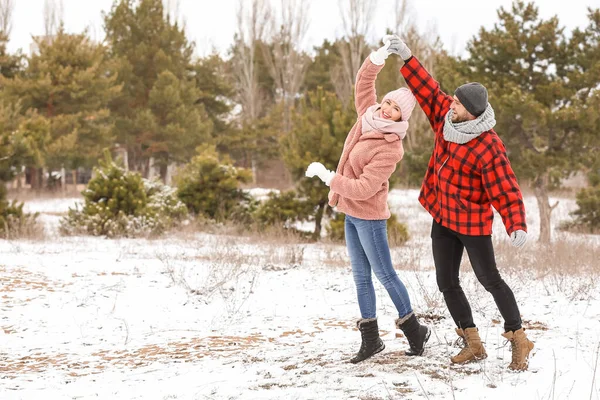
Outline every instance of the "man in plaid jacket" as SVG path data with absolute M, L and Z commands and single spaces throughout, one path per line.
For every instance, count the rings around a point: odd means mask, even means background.
M 491 236 L 493 216 L 492 206 L 499 212 L 513 245 L 520 248 L 525 244 L 527 238 L 524 206 L 522 195 L 501 140 L 493 128 L 496 124 L 494 111 L 489 103 L 486 87 L 475 82 L 459 86 L 452 97 L 446 94 L 410 50 L 403 41 L 397 53 L 406 62 L 400 71 L 427 117 L 435 133 L 434 148 L 422 186 L 419 201 L 434 218 L 431 235 L 437 282 L 456 325 L 456 333 L 463 339 L 464 347 L 459 354 L 451 358 L 452 363 L 464 363 L 487 357 L 474 321 L 471 309 L 459 281 L 459 270 L 464 248 L 466 250 L 477 278 L 494 299 L 505 322 L 503 336 L 512 343 L 512 361 L 508 367 L 515 370 L 527 370 L 529 353 L 534 346 L 523 331 L 519 309 L 512 291 L 501 277 L 496 266 Z

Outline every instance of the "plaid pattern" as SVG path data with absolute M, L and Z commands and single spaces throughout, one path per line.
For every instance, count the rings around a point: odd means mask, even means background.
M 509 236 L 515 230 L 527 230 L 525 219 L 525 210 L 521 192 L 507 156 L 504 145 L 493 129 L 464 144 L 459 144 L 446 141 L 443 136 L 444 121 L 453 99 L 442 91 L 439 85 L 416 58 L 412 57 L 407 61 L 400 71 L 427 117 L 435 133 L 435 141 L 434 148 L 422 186 L 419 201 L 438 223 L 456 232 L 466 235 L 491 235 L 493 216 L 492 205 L 499 213 Z

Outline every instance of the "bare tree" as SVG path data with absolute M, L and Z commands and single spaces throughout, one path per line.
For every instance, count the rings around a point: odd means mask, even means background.
M 404 29 L 409 22 L 409 5 L 408 0 L 395 0 L 395 4 L 394 11 L 395 9 L 394 18 L 395 23 L 393 27 L 394 28 L 393 32 L 399 33 L 404 33 Z
M 339 0 L 340 12 L 344 34 L 344 38 L 338 42 L 338 47 L 342 61 L 342 65 L 331 71 L 332 81 L 337 95 L 344 104 L 347 104 L 352 95 L 352 88 L 358 71 L 364 58 L 367 46 L 366 40 L 372 21 L 373 13 L 376 7 L 377 0 Z
M 395 16 L 394 14 L 395 25 L 392 30 L 392 32 L 399 35 L 407 44 L 413 53 L 418 55 L 421 62 L 427 67 L 433 68 L 433 57 L 437 52 L 439 45 L 439 38 L 435 24 L 429 26 L 422 30 L 419 30 L 415 21 L 410 5 L 410 0 L 395 0 Z
M 239 0 L 237 11 L 237 30 L 235 34 L 232 63 L 235 89 L 238 94 L 237 98 L 241 106 L 240 121 L 241 127 L 254 125 L 260 117 L 266 102 L 259 85 L 259 71 L 256 56 L 257 46 L 264 40 L 265 29 L 271 17 L 271 10 L 269 0 L 250 0 L 252 1 Z M 251 163 L 254 183 L 256 183 L 258 168 L 255 154 L 250 151 L 246 151 L 246 161 Z M 256 139 L 251 139 L 256 147 Z
M 182 16 L 180 11 L 181 1 L 179 0 L 163 0 L 164 13 L 166 17 L 168 17 L 173 24 L 178 24 L 181 26 L 185 27 L 186 24 L 186 20 L 185 16 Z
M 260 115 L 264 104 L 264 100 L 261 95 L 258 80 L 258 74 L 256 58 L 256 50 L 257 44 L 264 39 L 264 29 L 271 17 L 271 11 L 268 0 L 251 0 L 249 8 L 244 7 L 249 1 L 239 0 L 237 12 L 237 31 L 235 35 L 233 66 L 235 78 L 235 83 L 242 109 L 241 114 L 243 121 L 254 122 Z
M 178 20 L 180 16 L 180 0 L 163 0 L 165 13 L 174 21 Z
M 0 34 L 4 40 L 8 40 L 10 36 L 12 28 L 12 15 L 14 10 L 15 2 L 14 0 L 0 0 Z
M 44 23 L 44 31 L 46 40 L 50 40 L 50 38 L 57 33 L 58 29 L 62 23 L 64 19 L 64 8 L 62 0 L 45 0 L 44 3 L 43 13 Z
M 407 44 L 413 54 L 417 56 L 422 64 L 433 74 L 435 70 L 435 59 L 440 49 L 440 44 L 436 26 L 430 26 L 420 31 L 415 22 L 416 19 L 411 9 L 410 0 L 395 0 L 394 26 L 391 29 L 392 33 L 399 35 Z M 420 142 L 424 139 L 429 141 L 430 137 L 426 132 L 430 132 L 429 123 L 423 112 L 417 112 L 412 114 L 411 121 L 414 130 L 425 134 L 426 138 L 420 137 L 423 135 L 407 135 L 404 140 L 407 150 L 412 150 Z M 398 74 L 397 82 L 399 87 L 405 85 L 404 79 Z
M 284 103 L 284 131 L 288 132 L 291 128 L 290 115 L 289 111 L 304 79 L 310 58 L 302 51 L 301 46 L 304 41 L 308 28 L 308 2 L 299 0 L 281 0 L 280 17 L 271 19 L 270 41 L 262 46 L 264 55 L 270 74 L 274 81 L 278 100 Z

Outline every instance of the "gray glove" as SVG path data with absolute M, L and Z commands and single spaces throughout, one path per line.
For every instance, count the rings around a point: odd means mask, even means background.
M 520 248 L 524 246 L 527 240 L 527 234 L 525 231 L 521 230 L 516 230 L 510 235 L 511 241 L 513 246 Z
M 391 43 L 387 50 L 391 53 L 398 55 L 405 61 L 409 59 L 412 55 L 411 51 L 405 43 L 396 35 L 385 35 L 382 40 L 385 42 L 388 41 Z

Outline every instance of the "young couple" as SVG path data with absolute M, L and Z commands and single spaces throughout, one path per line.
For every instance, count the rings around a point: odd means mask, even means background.
M 512 291 L 501 277 L 496 266 L 491 236 L 493 215 L 492 206 L 498 211 L 514 246 L 521 248 L 527 239 L 524 204 L 521 193 L 501 140 L 493 128 L 496 122 L 494 111 L 489 103 L 486 87 L 474 82 L 457 87 L 453 96 L 447 95 L 398 36 L 386 35 L 383 40 L 385 45 L 370 54 L 358 71 L 355 89 L 355 106 L 359 118 L 347 136 L 336 172 L 331 171 L 319 162 L 310 163 L 305 173 L 309 177 L 317 176 L 330 187 L 329 205 L 346 214 L 345 235 L 362 318 L 356 322 L 362 337 L 361 350 L 349 361 L 358 363 L 383 350 L 385 346 L 379 336 L 376 312 L 376 298 L 372 278 L 372 270 L 388 292 L 398 312 L 396 327 L 404 332 L 410 346 L 405 355 L 421 356 L 431 333 L 430 328 L 420 323 L 413 311 L 406 288 L 394 270 L 388 245 L 386 223 L 390 213 L 387 202 L 389 180 L 404 152 L 402 142 L 409 126 L 408 121 L 417 101 L 426 114 L 435 134 L 434 146 L 418 200 L 433 218 L 431 236 L 437 283 L 456 326 L 456 332 L 463 341 L 463 348 L 450 362 L 459 364 L 484 359 L 487 355 L 474 322 L 472 312 L 459 280 L 460 263 L 465 248 L 478 280 L 493 297 L 505 322 L 503 336 L 512 344 L 512 359 L 509 369 L 526 370 L 533 345 L 524 332 L 517 303 Z M 385 95 L 381 103 L 376 102 L 375 80 L 389 54 L 395 54 L 405 60 L 401 72 L 409 88 L 400 88 Z

